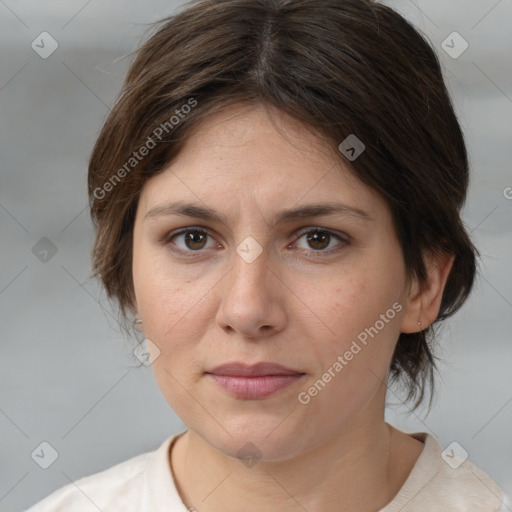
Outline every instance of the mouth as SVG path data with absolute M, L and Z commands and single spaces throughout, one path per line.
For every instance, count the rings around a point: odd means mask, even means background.
M 218 385 L 229 394 L 237 398 L 244 399 L 262 399 L 274 394 L 286 388 L 300 380 L 306 373 L 284 367 L 275 363 L 263 362 L 252 365 L 247 365 L 243 363 L 234 362 L 218 366 L 211 370 L 206 372 L 214 381 Z

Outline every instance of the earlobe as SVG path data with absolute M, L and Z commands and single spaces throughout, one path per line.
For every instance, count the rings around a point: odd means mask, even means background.
M 133 293 L 130 294 L 132 301 L 130 305 L 130 308 L 134 318 L 133 321 L 133 328 L 139 331 L 142 331 L 142 321 L 140 317 L 137 305 L 137 303 L 133 294 Z
M 435 321 L 439 313 L 444 290 L 447 281 L 455 259 L 455 255 L 442 253 L 432 255 L 426 262 L 427 277 L 420 283 L 416 279 L 410 288 L 406 303 L 405 313 L 402 319 L 401 330 L 402 333 L 411 333 L 418 332 L 427 328 Z

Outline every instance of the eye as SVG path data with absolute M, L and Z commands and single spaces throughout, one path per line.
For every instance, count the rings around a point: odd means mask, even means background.
M 167 238 L 166 236 L 164 243 L 172 243 L 178 247 L 182 252 L 197 252 L 203 249 L 214 248 L 215 244 L 214 240 L 210 237 L 209 233 L 203 229 L 197 228 L 187 228 L 175 233 L 171 233 Z M 180 240 L 184 243 L 182 245 L 172 242 L 176 239 Z M 209 248 L 207 245 L 208 238 L 210 238 L 211 244 Z
M 310 253 L 312 257 L 320 257 L 338 252 L 348 245 L 350 240 L 348 235 L 338 234 L 326 229 L 317 227 L 310 228 L 298 234 L 299 238 L 289 247 L 293 246 Z M 223 248 L 205 229 L 198 227 L 188 227 L 164 236 L 159 240 L 162 244 L 175 246 L 174 250 L 183 254 L 192 256 L 193 253 L 200 253 L 204 249 Z M 306 246 L 298 247 L 300 239 L 304 239 Z M 333 245 L 336 240 L 339 243 Z
M 347 245 L 349 241 L 347 236 L 344 236 L 322 228 L 308 228 L 308 230 L 299 234 L 299 241 L 304 238 L 307 245 L 306 250 L 311 249 L 316 253 L 332 253 L 337 252 Z M 331 243 L 337 239 L 338 243 L 334 245 L 334 250 Z

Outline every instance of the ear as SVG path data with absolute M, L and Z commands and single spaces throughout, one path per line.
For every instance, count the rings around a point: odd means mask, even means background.
M 411 333 L 418 332 L 425 329 L 435 321 L 439 313 L 444 289 L 455 258 L 454 254 L 433 254 L 426 260 L 426 269 L 427 275 L 425 280 L 421 283 L 415 278 L 409 288 L 405 306 L 405 312 L 402 318 L 401 329 L 401 333 Z
M 140 332 L 144 332 L 144 330 L 142 326 L 142 321 L 139 315 L 137 304 L 136 300 L 135 299 L 131 293 L 130 295 L 132 298 L 132 303 L 130 304 L 130 308 L 131 312 L 134 317 L 134 321 L 133 326 L 134 329 Z

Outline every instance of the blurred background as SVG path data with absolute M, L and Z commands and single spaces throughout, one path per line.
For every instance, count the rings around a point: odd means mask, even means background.
M 132 53 L 142 41 L 152 22 L 181 10 L 183 2 L 156 0 L 150 2 L 81 0 L 35 2 L 0 0 L 1 71 L 0 75 L 1 129 L 1 177 L 0 200 L 1 257 L 0 294 L 1 319 L 0 400 L 0 511 L 20 512 L 60 487 L 146 451 L 155 450 L 165 438 L 186 428 L 162 397 L 149 367 L 139 367 L 133 353 L 137 340 L 129 340 L 119 331 L 115 317 L 98 283 L 89 278 L 93 233 L 87 209 L 86 182 L 88 156 L 120 88 Z M 442 62 L 445 76 L 467 140 L 473 175 L 464 218 L 482 255 L 480 276 L 471 299 L 441 332 L 438 354 L 443 360 L 436 401 L 429 415 L 424 407 L 412 414 L 393 390 L 389 391 L 388 421 L 407 432 L 430 432 L 444 448 L 455 441 L 469 453 L 469 459 L 487 473 L 512 497 L 512 235 L 512 123 L 512 72 L 510 68 L 512 43 L 512 2 L 505 0 L 406 1 L 386 2 L 407 17 L 430 39 Z M 44 450 L 46 461 L 34 456 Z

